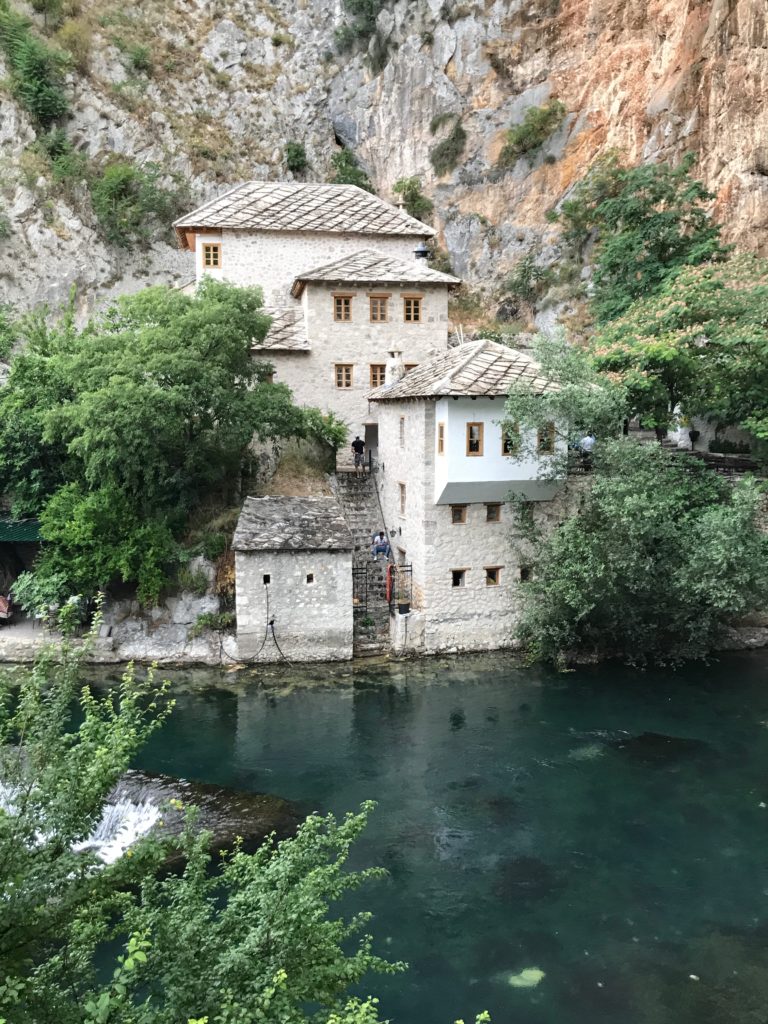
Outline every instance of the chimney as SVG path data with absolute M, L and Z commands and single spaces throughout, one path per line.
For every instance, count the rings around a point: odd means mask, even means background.
M 385 367 L 385 385 L 391 385 L 396 383 L 403 378 L 405 374 L 405 370 L 400 349 L 394 349 L 388 352 L 388 358 Z

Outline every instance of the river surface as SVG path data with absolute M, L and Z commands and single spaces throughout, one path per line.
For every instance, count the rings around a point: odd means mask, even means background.
M 398 1024 L 445 1024 L 487 1008 L 499 1024 L 764 1024 L 768 1014 L 768 659 L 763 655 L 738 655 L 675 673 L 643 673 L 607 666 L 564 675 L 519 666 L 503 658 L 444 659 L 357 671 L 228 673 L 201 671 L 172 673 L 177 704 L 173 717 L 142 754 L 138 767 L 249 791 L 273 793 L 299 802 L 304 809 L 342 813 L 372 797 L 379 805 L 354 854 L 354 866 L 383 865 L 391 875 L 356 894 L 357 905 L 372 910 L 377 952 L 410 962 L 408 974 L 387 978 L 371 976 L 363 990 L 380 995 L 382 1016 Z

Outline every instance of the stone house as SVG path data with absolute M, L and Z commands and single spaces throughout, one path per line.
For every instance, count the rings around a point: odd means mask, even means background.
M 411 566 L 411 611 L 392 619 L 393 649 L 432 653 L 451 650 L 488 650 L 510 645 L 516 586 L 527 570 L 513 537 L 510 495 L 535 503 L 550 503 L 561 485 L 541 472 L 552 455 L 565 447 L 556 435 L 554 423 L 530 438 L 502 431 L 505 399 L 513 382 L 525 382 L 539 394 L 557 385 L 541 377 L 537 364 L 524 354 L 489 340 L 463 344 L 368 396 L 379 408 L 380 445 L 377 484 L 395 561 Z
M 337 502 L 331 497 L 272 497 L 247 497 L 234 534 L 238 657 L 243 660 L 274 661 L 339 661 L 352 659 L 353 647 L 352 537 Z
M 355 186 L 299 183 L 249 182 L 232 190 L 174 222 L 180 245 L 194 254 L 197 282 L 207 275 L 243 286 L 258 285 L 263 288 L 266 310 L 274 320 L 265 340 L 253 348 L 254 356 L 274 365 L 277 380 L 290 386 L 298 404 L 316 406 L 341 416 L 355 433 L 366 431 L 369 447 L 376 447 L 375 415 L 367 402 L 367 392 L 383 383 L 388 352 L 398 349 L 407 368 L 422 363 L 448 348 L 448 292 L 460 282 L 427 266 L 425 242 L 436 232 L 394 206 Z

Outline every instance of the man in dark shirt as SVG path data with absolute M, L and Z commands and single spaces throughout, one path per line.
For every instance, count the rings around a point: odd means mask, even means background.
M 357 435 L 351 445 L 352 450 L 354 454 L 354 463 L 355 469 L 364 468 L 364 459 L 365 443 Z

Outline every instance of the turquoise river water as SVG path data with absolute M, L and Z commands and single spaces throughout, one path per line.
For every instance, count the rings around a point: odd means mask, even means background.
M 369 797 L 379 802 L 370 826 L 355 852 L 354 865 L 383 864 L 390 876 L 355 895 L 359 906 L 373 910 L 377 951 L 410 964 L 407 975 L 370 978 L 363 990 L 380 995 L 382 1014 L 398 1024 L 445 1024 L 487 1008 L 497 1024 L 761 1024 L 768 1021 L 768 659 L 763 655 L 737 655 L 675 673 L 641 673 L 609 666 L 561 675 L 498 658 L 445 659 L 352 671 L 228 673 L 193 671 L 171 673 L 178 705 L 169 723 L 142 754 L 138 767 L 251 791 L 270 792 L 295 800 L 306 810 L 345 812 Z

